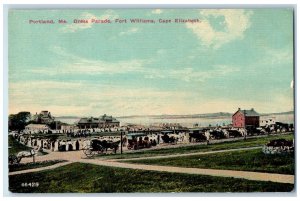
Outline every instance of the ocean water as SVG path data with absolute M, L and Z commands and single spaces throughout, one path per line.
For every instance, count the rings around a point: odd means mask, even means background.
M 132 117 L 128 118 L 118 118 L 118 121 L 119 119 L 121 125 L 129 124 L 137 124 L 144 125 L 148 126 L 152 124 L 167 123 L 178 123 L 186 127 L 193 127 L 194 124 L 198 124 L 199 126 L 203 126 L 203 127 L 211 125 L 211 126 L 222 125 L 227 125 L 232 123 L 232 119 L 230 117 L 228 118 L 171 118 L 167 118 L 159 119 L 161 118 L 143 117 Z M 284 115 L 279 115 L 261 116 L 260 119 L 270 118 L 275 118 L 275 121 L 280 122 L 292 124 L 290 123 L 294 123 L 294 115 L 292 114 L 286 114 Z M 55 119 L 65 123 L 72 124 L 78 122 L 80 118 L 60 118 L 58 117 Z

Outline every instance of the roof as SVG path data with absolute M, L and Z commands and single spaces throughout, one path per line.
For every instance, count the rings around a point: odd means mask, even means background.
M 99 119 L 102 119 L 100 120 L 107 122 L 105 121 L 110 121 L 114 123 L 119 123 L 119 121 L 115 118 L 111 116 L 109 116 L 105 114 L 99 117 Z
M 78 123 L 99 123 L 99 119 L 96 119 L 92 117 L 90 118 L 81 118 Z
M 160 132 L 162 133 L 174 133 L 174 131 L 166 130 L 162 131 Z
M 47 128 L 48 130 L 49 126 L 48 125 L 42 124 L 30 124 L 25 127 L 27 128 L 31 128 L 42 129 Z
M 125 135 L 129 136 L 147 136 L 147 134 L 145 133 L 129 133 Z
M 190 131 L 199 131 L 208 130 L 212 128 L 210 127 L 202 127 L 198 128 L 193 128 L 187 129 Z
M 78 122 L 80 124 L 95 123 L 99 124 L 98 123 L 112 122 L 113 123 L 119 123 L 119 121 L 115 118 L 111 117 L 113 116 L 108 116 L 104 115 L 102 117 L 101 115 L 98 119 L 97 117 L 81 118 Z
M 238 109 L 238 111 L 233 114 L 233 117 L 236 113 L 240 112 L 244 114 L 245 116 L 250 117 L 255 117 L 260 116 L 253 108 L 249 110 L 242 110 Z
M 249 110 L 242 110 L 242 111 L 245 115 L 246 116 L 259 116 L 259 114 L 253 109 Z

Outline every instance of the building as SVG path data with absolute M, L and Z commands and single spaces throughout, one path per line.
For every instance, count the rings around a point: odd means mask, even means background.
M 260 127 L 263 127 L 272 125 L 276 124 L 275 119 L 275 117 L 266 117 L 262 119 L 260 119 Z
M 91 117 L 87 118 L 81 118 L 78 122 L 77 124 L 80 129 L 94 128 L 98 128 L 99 126 L 99 118 L 96 118 Z
M 260 117 L 258 113 L 252 108 L 251 110 L 242 110 L 239 108 L 237 112 L 235 112 L 232 116 L 233 127 L 238 128 L 245 128 L 254 126 L 255 127 L 259 127 L 259 123 L 260 123 L 259 119 Z
M 99 129 L 100 128 L 114 127 L 118 127 L 120 126 L 120 122 L 115 118 L 111 117 L 113 116 L 109 116 L 105 114 L 104 115 L 100 117 Z
M 30 124 L 25 127 L 25 131 L 32 131 L 34 132 L 39 131 L 43 131 L 50 130 L 49 126 L 48 126 L 44 124 Z
M 118 127 L 120 126 L 120 122 L 115 118 L 111 116 L 104 114 L 105 115 L 101 116 L 98 118 L 91 117 L 87 118 L 81 118 L 77 124 L 80 129 L 95 128 L 109 128 Z
M 33 115 L 31 120 L 35 122 L 36 123 L 45 124 L 49 124 L 55 121 L 53 120 L 55 119 L 51 114 L 49 111 L 41 111 L 39 114 L 35 113 L 37 114 Z
M 61 130 L 74 130 L 79 128 L 75 125 L 62 124 L 60 127 Z

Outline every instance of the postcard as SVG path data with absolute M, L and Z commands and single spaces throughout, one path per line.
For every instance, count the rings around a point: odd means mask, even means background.
M 295 177 L 294 84 L 294 7 L 269 7 L 260 8 L 181 8 L 43 9 L 20 9 L 12 8 L 8 10 L 8 156 L 8 191 L 14 195 L 26 193 L 189 193 L 294 192 Z

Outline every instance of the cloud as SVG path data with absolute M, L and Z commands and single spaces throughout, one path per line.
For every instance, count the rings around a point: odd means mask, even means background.
M 90 116 L 98 116 L 105 113 L 117 116 L 127 115 L 160 114 L 190 114 L 216 112 L 224 111 L 233 112 L 239 107 L 246 108 L 254 108 L 259 112 L 279 112 L 291 110 L 293 106 L 292 92 L 276 93 L 272 92 L 272 96 L 265 96 L 264 100 L 256 100 L 252 99 L 242 100 L 229 97 L 221 97 L 207 100 L 205 91 L 195 93 L 195 91 L 185 91 L 170 89 L 160 89 L 149 87 L 138 87 L 132 86 L 103 84 L 95 82 L 83 81 L 79 83 L 74 82 L 52 81 L 34 81 L 32 82 L 19 82 L 10 84 L 9 93 L 9 113 L 15 113 L 22 111 L 29 111 L 33 113 L 43 110 L 49 110 L 54 116 L 67 115 Z
M 85 29 L 93 28 L 91 27 L 95 24 L 93 22 L 92 24 L 92 19 L 99 19 L 103 20 L 108 19 L 113 19 L 118 18 L 118 16 L 115 12 L 111 10 L 107 10 L 103 15 L 99 16 L 97 16 L 91 13 L 86 12 L 81 14 L 77 19 L 83 19 L 88 21 L 88 23 L 73 23 L 73 21 L 69 24 L 60 29 L 64 33 L 68 33 L 70 32 L 72 33 Z
M 62 56 L 64 59 L 64 61 L 53 66 L 49 67 L 42 67 L 27 69 L 29 68 L 23 68 L 22 73 L 52 76 L 61 75 L 109 75 L 118 74 L 144 72 L 144 66 L 150 61 L 136 59 L 116 61 L 110 62 L 111 61 L 97 60 L 88 59 L 69 53 L 65 49 L 58 46 L 54 46 L 49 49 L 58 55 Z
M 275 49 L 268 47 L 264 47 L 263 50 L 265 54 L 261 62 L 264 64 L 272 65 L 277 64 L 293 64 L 294 57 L 292 48 L 288 49 L 288 48 Z
M 188 82 L 192 81 L 197 82 L 203 82 L 207 80 L 208 79 L 225 76 L 225 75 L 239 71 L 239 69 L 235 67 L 231 66 L 221 65 L 216 65 L 210 70 L 205 71 L 203 70 L 196 70 L 192 68 L 185 68 L 174 70 L 165 70 L 167 71 L 161 70 L 152 70 L 148 72 L 145 76 L 145 77 L 150 79 L 165 78 L 174 79 L 183 81 Z
M 159 55 L 161 55 L 166 54 L 166 50 L 162 49 L 159 49 L 155 52 Z
M 20 82 L 10 83 L 9 88 L 11 90 L 19 90 L 19 89 L 23 90 L 24 88 L 29 89 L 27 88 L 40 89 L 55 89 L 59 88 L 70 89 L 77 88 L 83 85 L 79 82 L 67 82 L 49 81 L 31 81 L 29 82 Z
M 113 84 L 111 85 L 85 81 L 79 83 L 73 82 L 51 81 L 34 81 L 25 83 L 22 82 L 12 83 L 9 92 L 10 106 L 10 113 L 16 113 L 23 110 L 32 112 L 33 113 L 43 110 L 50 110 L 53 115 L 75 115 L 86 116 L 91 115 L 96 116 L 105 113 L 116 115 L 137 114 L 140 109 L 143 108 L 143 114 L 155 114 L 152 112 L 159 112 L 162 106 L 166 105 L 174 100 L 178 100 L 182 97 L 193 95 L 188 92 L 176 92 L 169 90 L 164 90 L 147 87 L 141 87 L 117 85 Z M 158 98 L 152 99 L 155 97 L 160 97 Z
M 135 59 L 111 62 L 100 60 L 94 60 L 83 58 L 79 56 L 71 54 L 67 52 L 62 48 L 58 46 L 55 46 L 50 49 L 57 54 L 63 56 L 67 60 L 65 63 L 57 65 L 56 67 L 43 67 L 31 69 L 29 73 L 48 75 L 48 76 L 63 75 L 63 74 L 68 75 L 91 75 L 89 76 L 98 75 L 108 75 L 121 74 L 138 73 L 142 76 L 148 79 L 172 79 L 179 80 L 187 82 L 193 81 L 198 82 L 203 82 L 207 80 L 222 76 L 239 71 L 239 69 L 233 66 L 221 65 L 216 65 L 212 66 L 210 70 L 206 70 L 196 69 L 188 67 L 180 69 L 172 69 L 160 68 L 158 69 L 151 66 L 152 60 L 141 60 Z M 163 50 L 158 50 L 158 54 L 166 52 Z
M 145 60 L 141 60 L 135 59 L 118 61 L 112 62 L 101 60 L 96 60 L 88 59 L 69 53 L 65 49 L 58 46 L 54 46 L 49 49 L 58 55 L 64 57 L 64 62 L 52 67 L 42 67 L 36 68 L 29 70 L 29 73 L 41 74 L 53 76 L 55 75 L 70 74 L 86 75 L 115 74 L 120 74 L 134 72 L 143 72 L 143 66 L 148 62 Z
M 135 27 L 134 27 L 126 31 L 124 31 L 119 33 L 120 36 L 126 35 L 130 35 L 138 32 L 139 29 Z
M 186 26 L 187 28 L 192 30 L 192 31 L 202 42 L 205 46 L 214 48 L 216 49 L 220 47 L 225 44 L 238 39 L 243 39 L 245 31 L 251 26 L 250 17 L 252 15 L 252 11 L 247 11 L 240 9 L 233 9 L 235 10 L 227 9 L 208 9 L 206 10 L 201 10 L 200 13 L 201 19 L 201 23 L 187 23 Z M 223 30 L 216 30 L 212 25 L 211 19 L 214 19 L 218 17 L 224 17 L 223 25 Z
M 99 61 L 87 60 L 80 60 L 82 61 L 77 61 L 77 62 L 70 65 L 67 64 L 64 68 L 64 70 L 60 72 L 62 73 L 69 74 L 87 74 L 91 75 L 108 74 L 120 74 L 134 72 L 138 72 L 143 70 L 143 61 L 139 60 L 129 60 L 113 62 L 109 62 L 98 60 Z
M 155 68 L 152 64 L 152 60 L 141 60 L 135 59 L 119 61 L 110 62 L 101 60 L 94 60 L 83 58 L 79 56 L 70 54 L 60 47 L 56 47 L 52 47 L 52 51 L 62 56 L 67 60 L 63 63 L 56 66 L 50 67 L 41 67 L 28 70 L 21 73 L 28 73 L 32 74 L 52 76 L 61 75 L 87 75 L 91 76 L 104 75 L 129 74 L 133 73 L 138 74 L 143 77 L 147 79 L 169 79 L 178 80 L 186 82 L 204 82 L 209 79 L 214 79 L 218 77 L 222 77 L 236 72 L 240 69 L 234 66 L 224 65 L 216 65 L 212 66 L 209 70 L 204 70 L 187 67 L 179 69 Z M 165 50 L 158 50 L 158 54 L 163 54 Z
M 163 10 L 159 9 L 155 9 L 150 12 L 153 14 L 159 14 L 163 13 Z
M 143 65 L 144 61 L 140 60 L 129 60 L 113 62 L 110 62 L 98 60 L 91 60 L 81 59 L 83 60 L 78 59 L 72 63 L 66 63 L 61 65 L 57 67 L 51 67 L 34 69 L 30 70 L 30 73 L 50 75 L 50 76 L 59 75 L 64 75 L 62 74 L 71 75 L 71 74 L 78 75 L 98 75 L 105 74 L 103 75 L 116 74 L 121 74 L 135 72 L 142 72 L 143 70 Z

